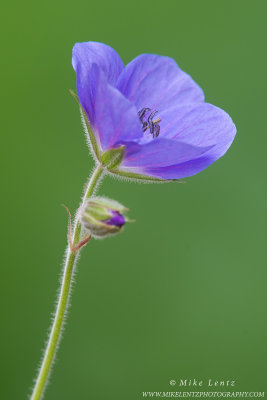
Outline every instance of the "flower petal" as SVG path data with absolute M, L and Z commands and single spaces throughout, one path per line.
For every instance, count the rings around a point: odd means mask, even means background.
M 116 83 L 117 79 L 124 67 L 123 63 L 120 57 L 114 49 L 109 46 L 102 43 L 94 42 L 85 42 L 81 43 L 76 43 L 73 49 L 73 56 L 72 61 L 75 72 L 76 68 L 79 63 L 83 65 L 88 72 L 94 63 L 98 65 L 104 72 L 107 78 L 108 82 L 112 85 Z
M 127 143 L 126 152 L 125 156 L 121 165 L 120 170 L 137 171 L 142 174 L 145 169 L 163 167 L 172 165 L 182 163 L 200 156 L 207 152 L 212 147 L 211 145 L 206 147 L 196 146 L 181 142 L 165 139 L 158 138 L 146 144 L 141 145 L 137 143 Z
M 91 77 L 94 82 L 94 86 L 92 91 L 93 105 L 93 109 L 91 119 L 92 128 L 96 136 L 101 147 L 104 151 L 113 147 L 119 146 L 125 142 L 136 140 L 141 138 L 143 135 L 137 111 L 134 105 L 128 100 L 115 88 L 108 84 L 105 76 L 102 70 L 101 71 L 95 63 L 91 69 Z
M 163 138 L 180 142 L 181 140 L 185 143 L 195 146 L 209 146 L 214 144 L 209 150 L 199 157 L 180 163 L 175 163 L 172 165 L 164 167 L 160 166 L 146 169 L 143 173 L 153 177 L 164 179 L 179 179 L 191 176 L 200 172 L 225 154 L 232 143 L 236 132 L 236 127 L 227 113 L 220 109 L 212 105 L 205 103 L 205 104 L 182 107 L 168 110 L 162 114 L 161 130 L 161 134 Z M 170 122 L 164 125 L 165 120 Z
M 176 180 L 192 176 L 200 172 L 205 169 L 215 161 L 209 157 L 207 152 L 202 156 L 198 158 L 176 165 L 169 166 L 165 167 L 156 168 L 148 168 L 142 172 L 144 174 L 155 178 L 167 180 L 174 179 Z
M 120 75 L 117 83 L 117 87 L 129 100 L 134 102 L 138 110 L 147 107 L 161 111 L 175 105 L 195 103 L 204 101 L 204 95 L 202 89 L 195 83 L 191 77 L 180 69 L 174 60 L 168 57 L 159 56 L 151 54 L 144 54 L 137 57 L 127 65 Z
M 207 154 L 212 161 L 213 162 L 219 158 L 225 153 L 232 143 L 236 133 L 236 128 L 233 122 L 227 113 L 221 109 L 208 103 L 203 103 L 201 104 L 189 105 L 171 109 L 164 111 L 161 115 L 162 120 L 160 124 L 161 129 L 160 133 L 161 137 L 185 142 L 186 143 L 197 146 L 207 146 L 214 145 Z
M 124 67 L 121 59 L 114 49 L 102 43 L 92 42 L 86 42 L 82 43 L 76 43 L 73 49 L 72 64 L 77 76 L 77 90 L 79 99 L 91 122 L 93 106 L 93 100 L 91 91 L 95 84 L 91 76 L 92 65 L 96 63 L 104 73 L 108 82 L 112 85 L 114 85 Z

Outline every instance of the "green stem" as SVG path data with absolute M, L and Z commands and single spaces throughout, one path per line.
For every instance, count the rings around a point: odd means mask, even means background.
M 68 249 L 63 274 L 60 293 L 56 309 L 56 311 L 46 348 L 39 372 L 35 384 L 31 398 L 31 400 L 38 400 L 42 398 L 49 376 L 55 355 L 59 342 L 63 326 L 64 318 L 66 314 L 67 307 L 70 295 L 71 283 L 76 260 L 79 252 L 72 252 L 69 245 Z M 95 169 L 89 181 L 82 203 L 93 194 L 97 184 L 99 181 L 103 173 L 103 167 L 99 164 Z M 76 216 L 73 237 L 73 244 L 74 246 L 79 243 L 82 228 L 80 223 Z

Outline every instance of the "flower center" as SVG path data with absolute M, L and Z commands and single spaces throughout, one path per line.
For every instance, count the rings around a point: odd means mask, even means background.
M 160 117 L 153 120 L 155 114 L 159 111 L 155 110 L 151 112 L 151 108 L 142 108 L 138 113 L 139 119 L 142 124 L 143 133 L 144 132 L 149 129 L 150 130 L 150 134 L 152 134 L 153 138 L 157 138 L 159 136 L 160 132 L 160 126 L 158 125 L 161 121 Z M 150 113 L 149 115 L 146 119 L 146 115 L 149 111 Z

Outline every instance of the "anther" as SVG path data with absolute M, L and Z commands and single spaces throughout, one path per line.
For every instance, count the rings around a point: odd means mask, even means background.
M 144 108 L 142 109 L 138 112 L 139 118 L 142 124 L 144 124 L 144 123 L 143 119 L 147 111 L 150 111 L 150 108 Z
M 150 133 L 152 134 L 153 138 L 157 138 L 159 136 L 160 132 L 160 126 L 158 125 L 161 120 L 160 118 L 157 118 L 153 120 L 153 118 L 158 111 L 156 110 L 152 111 L 146 121 L 144 119 L 146 113 L 152 109 L 148 108 L 142 108 L 138 113 L 139 118 L 141 123 L 142 123 L 142 128 L 143 132 L 144 132 L 149 129 Z

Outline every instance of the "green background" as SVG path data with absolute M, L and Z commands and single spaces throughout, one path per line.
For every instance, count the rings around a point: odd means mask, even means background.
M 266 153 L 267 139 L 266 124 L 267 108 L 266 1 L 117 1 L 20 1 L 2 4 L 1 19 L 1 129 L 2 133 L 1 156 L 2 191 L 1 200 L 1 345 L 0 398 L 4 400 L 26 399 L 29 394 L 54 309 L 66 240 L 67 216 L 60 203 L 66 204 L 73 214 L 78 206 L 83 186 L 93 166 L 84 138 L 77 105 L 68 92 L 69 88 L 75 89 L 75 75 L 71 66 L 71 51 L 75 42 L 92 40 L 104 42 L 115 48 L 126 63 L 140 53 L 148 52 L 172 56 L 204 89 L 207 101 L 225 109 L 237 125 L 237 137 L 227 155 L 199 175 L 186 179 L 187 184 L 139 185 L 106 178 L 99 192 L 117 200 L 128 206 L 137 223 L 127 226 L 123 234 L 103 241 L 95 241 L 83 250 L 76 276 L 67 324 L 45 399 L 86 400 L 92 399 L 139 400 L 143 391 L 163 391 L 178 390 L 178 386 L 170 387 L 169 380 L 183 378 L 236 380 L 235 391 L 267 391 L 266 248 Z

